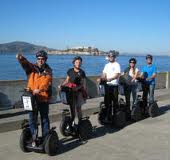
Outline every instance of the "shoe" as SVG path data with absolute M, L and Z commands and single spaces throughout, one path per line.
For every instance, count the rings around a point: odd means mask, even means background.
M 32 141 L 32 147 L 35 147 L 36 146 L 36 142 L 34 141 Z

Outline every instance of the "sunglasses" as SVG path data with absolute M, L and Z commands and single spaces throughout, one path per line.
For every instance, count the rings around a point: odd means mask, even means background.
M 115 58 L 115 56 L 108 55 L 110 56 L 107 57 L 111 58 Z
M 37 60 L 40 60 L 45 61 L 45 58 L 37 58 Z

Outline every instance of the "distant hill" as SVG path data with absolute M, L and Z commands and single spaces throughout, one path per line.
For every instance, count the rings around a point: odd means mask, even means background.
M 43 49 L 47 51 L 49 51 L 54 50 L 49 48 L 48 48 L 44 46 L 41 46 L 32 44 L 25 42 L 24 42 L 17 41 L 8 43 L 0 44 L 0 53 L 15 52 L 13 53 L 20 52 L 33 53 L 33 52 Z

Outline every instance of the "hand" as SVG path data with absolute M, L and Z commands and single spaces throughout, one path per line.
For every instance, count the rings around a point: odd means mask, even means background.
M 22 54 L 16 54 L 16 59 L 21 60 L 23 56 Z
M 35 94 L 39 94 L 40 92 L 40 90 L 38 89 L 37 89 L 33 90 L 33 92 L 34 96 Z
M 149 81 L 153 78 L 146 78 L 146 81 Z
M 23 90 L 30 92 L 32 90 L 28 87 Z
M 107 78 L 107 82 L 110 82 L 114 79 L 111 78 Z
M 98 78 L 97 81 L 99 84 L 101 80 L 101 78 Z
M 60 89 L 61 91 L 62 85 L 58 85 L 58 89 Z
M 58 89 L 61 89 L 61 85 L 58 85 Z
M 133 82 L 135 81 L 135 78 L 134 78 L 130 81 Z

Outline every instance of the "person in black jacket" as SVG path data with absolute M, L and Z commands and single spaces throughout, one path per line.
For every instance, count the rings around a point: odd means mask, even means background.
M 74 67 L 68 70 L 67 72 L 67 76 L 65 80 L 59 88 L 68 84 L 70 84 L 75 87 L 71 88 L 73 89 L 73 100 L 71 105 L 72 119 L 74 122 L 76 112 L 77 112 L 78 120 L 81 120 L 82 118 L 82 111 L 81 106 L 85 103 L 86 93 L 86 76 L 85 72 L 81 69 L 82 62 L 82 58 L 80 56 L 76 56 L 73 60 L 72 62 L 74 66 Z

